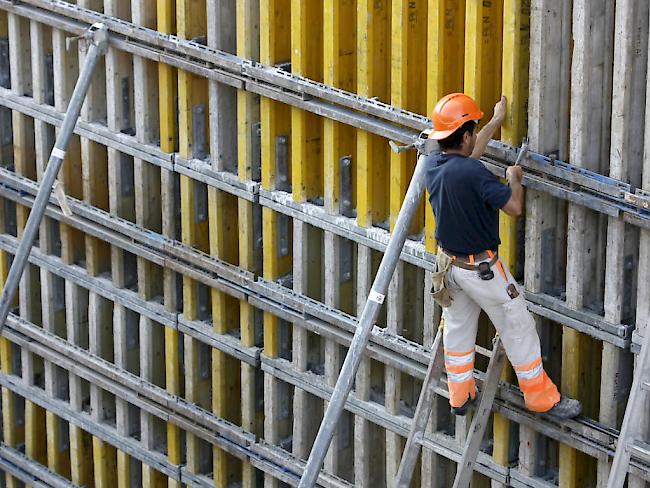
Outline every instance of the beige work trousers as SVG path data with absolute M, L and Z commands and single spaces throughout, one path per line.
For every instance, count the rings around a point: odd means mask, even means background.
M 523 290 L 516 283 L 506 266 L 503 266 L 504 277 L 496 262 L 492 267 L 495 276 L 490 280 L 482 280 L 476 270 L 469 270 L 454 266 L 450 268 L 448 280 L 450 294 L 452 301 L 450 306 L 443 309 L 444 328 L 443 337 L 445 352 L 445 364 L 447 372 L 451 406 L 458 407 L 462 405 L 470 398 L 474 398 L 476 394 L 473 374 L 475 346 L 480 309 L 486 312 L 500 336 L 507 355 L 517 374 L 519 385 L 524 395 L 527 408 L 533 411 L 542 412 L 547 411 L 560 400 L 560 395 L 556 387 L 546 374 L 542 366 L 540 343 L 533 318 L 527 308 Z M 514 283 L 520 295 L 512 300 L 506 290 L 509 283 Z

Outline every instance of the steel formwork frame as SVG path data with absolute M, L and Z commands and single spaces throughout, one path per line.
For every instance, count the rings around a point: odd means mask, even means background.
M 561 425 L 525 412 L 518 389 L 504 383 L 499 389 L 490 437 L 493 449 L 479 455 L 474 482 L 534 486 L 579 486 L 587 480 L 605 484 L 631 365 L 629 348 L 637 339 L 647 301 L 647 196 L 649 171 L 643 165 L 645 75 L 647 67 L 648 9 L 642 0 L 584 2 L 436 0 L 411 2 L 232 0 L 141 2 L 86 1 L 74 4 L 34 0 L 18 3 L 0 0 L 0 38 L 8 38 L 8 66 L 0 59 L 0 75 L 11 73 L 11 83 L 0 88 L 0 111 L 11 111 L 12 152 L 0 146 L 0 276 L 5 276 L 36 194 L 49 138 L 60 126 L 84 53 L 64 41 L 103 18 L 111 31 L 111 49 L 94 82 L 65 162 L 62 179 L 73 215 L 66 217 L 52 199 L 16 303 L 0 342 L 3 426 L 0 462 L 10 486 L 30 475 L 53 485 L 154 486 L 209 486 L 296 485 L 381 257 L 386 248 L 416 160 L 389 152 L 387 138 L 408 144 L 429 122 L 425 115 L 443 93 L 462 89 L 476 96 L 488 113 L 500 92 L 508 96 L 510 111 L 499 142 L 492 143 L 485 164 L 500 177 L 526 133 L 536 153 L 524 165 L 528 169 L 526 222 L 501 219 L 502 257 L 524 279 L 529 305 L 538 320 L 546 356 L 562 360 L 549 373 L 586 403 L 590 417 Z M 388 486 L 396 470 L 440 315 L 427 292 L 435 247 L 431 214 L 422 201 L 374 331 L 318 483 L 323 486 Z M 446 486 L 469 426 L 448 416 L 444 385 L 439 390 L 416 479 L 419 486 Z M 650 468 L 633 458 L 634 487 L 650 479 Z M 603 369 L 586 383 L 581 377 L 595 351 Z M 604 244 L 586 258 L 579 252 L 600 235 Z M 594 116 L 594 92 L 606 97 L 602 115 Z M 608 62 L 625 68 L 607 71 Z M 603 31 L 582 31 L 590 24 Z

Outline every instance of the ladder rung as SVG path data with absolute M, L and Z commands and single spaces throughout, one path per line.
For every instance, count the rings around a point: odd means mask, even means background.
M 636 441 L 631 447 L 631 452 L 632 456 L 642 461 L 647 464 L 650 464 L 650 444 L 640 441 Z

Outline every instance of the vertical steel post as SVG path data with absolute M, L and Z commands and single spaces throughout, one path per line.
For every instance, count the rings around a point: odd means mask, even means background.
M 18 247 L 0 299 L 0 331 L 5 324 L 11 304 L 16 292 L 47 205 L 52 189 L 61 167 L 81 109 L 89 87 L 94 70 L 101 55 L 106 52 L 108 41 L 108 31 L 104 24 L 98 23 L 92 25 L 84 36 L 90 41 L 90 46 L 83 66 L 73 92 L 70 103 L 50 157 L 24 231 L 23 236 Z
M 410 222 L 418 207 L 425 185 L 425 177 L 426 156 L 420 156 L 417 163 L 402 206 L 397 218 L 392 235 L 380 265 L 354 335 L 316 438 L 298 488 L 310 488 L 314 486 L 347 398 L 352 386 L 372 329 L 384 300 L 390 282 L 409 231 Z

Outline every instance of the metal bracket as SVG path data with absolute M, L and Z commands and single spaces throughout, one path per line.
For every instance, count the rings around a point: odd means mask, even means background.
M 205 108 L 204 104 L 197 104 L 192 109 L 192 157 L 195 159 L 205 160 L 208 154 L 206 140 L 206 125 Z
M 109 37 L 108 30 L 105 24 L 101 23 L 93 23 L 85 33 L 79 36 L 70 37 L 66 38 L 66 51 L 68 51 L 73 43 L 82 39 L 91 42 L 99 48 L 101 53 L 104 54 L 108 47 Z
M 410 144 L 401 146 L 389 139 L 389 145 L 392 151 L 398 154 L 415 148 L 420 155 L 428 155 L 434 152 L 438 149 L 438 145 L 437 141 L 433 139 L 429 139 L 430 130 L 426 130 L 421 132 L 415 140 Z
M 258 182 L 261 181 L 261 139 L 262 131 L 260 122 L 251 125 L 251 179 Z
M 194 193 L 195 215 L 195 223 L 198 224 L 204 222 L 208 219 L 208 204 L 207 185 L 197 180 L 194 180 Z
M 275 185 L 276 190 L 288 192 L 291 192 L 291 186 L 289 180 L 289 135 L 277 135 L 275 142 L 276 179 Z
M 353 270 L 353 241 L 343 238 L 339 239 L 339 279 L 341 283 L 352 280 Z
M 278 214 L 277 219 L 277 229 L 278 249 L 278 253 L 280 257 L 285 257 L 289 255 L 290 250 L 289 241 L 290 227 L 289 216 L 282 214 Z
M 352 203 L 352 156 L 344 156 L 339 159 L 339 210 L 340 214 L 349 217 L 354 217 L 354 211 Z
M 129 86 L 129 77 L 123 77 L 120 82 L 122 105 L 122 128 L 121 132 L 127 134 L 131 136 L 135 136 L 135 130 L 132 124 L 131 117 L 130 106 L 131 106 L 130 102 L 131 96 Z

